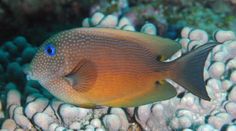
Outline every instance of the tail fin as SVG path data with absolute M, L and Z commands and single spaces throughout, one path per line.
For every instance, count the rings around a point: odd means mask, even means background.
M 214 43 L 209 43 L 202 46 L 176 60 L 175 61 L 173 64 L 173 69 L 175 69 L 171 77 L 172 81 L 173 80 L 195 95 L 201 98 L 206 100 L 210 100 L 210 98 L 207 93 L 203 76 L 203 71 L 205 63 L 206 60 L 209 53 L 212 49 L 212 48 L 216 46 L 216 44 Z

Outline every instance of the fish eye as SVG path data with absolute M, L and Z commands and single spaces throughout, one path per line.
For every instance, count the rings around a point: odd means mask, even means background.
M 50 56 L 55 56 L 56 54 L 56 49 L 54 45 L 49 43 L 49 44 L 46 45 L 44 49 L 46 54 Z

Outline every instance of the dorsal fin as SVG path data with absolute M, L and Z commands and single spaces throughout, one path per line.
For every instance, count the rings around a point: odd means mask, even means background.
M 92 35 L 101 36 L 105 36 L 109 38 L 121 40 L 126 40 L 131 42 L 132 43 L 136 43 L 147 49 L 155 56 L 162 56 L 162 59 L 160 60 L 165 60 L 169 58 L 173 55 L 179 50 L 181 49 L 181 45 L 179 44 L 175 41 L 169 39 L 147 34 L 137 32 L 127 31 L 109 28 L 79 28 L 79 30 L 84 30 L 85 32 L 90 31 L 94 34 Z

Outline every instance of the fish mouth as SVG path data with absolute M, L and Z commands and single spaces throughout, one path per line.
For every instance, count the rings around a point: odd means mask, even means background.
M 32 76 L 32 74 L 27 74 L 26 76 L 26 80 L 29 81 L 30 80 L 34 80 Z
M 63 68 L 61 68 L 57 71 L 53 72 L 55 73 L 47 72 L 47 73 L 42 75 L 36 74 L 37 73 L 31 70 L 33 69 L 29 66 L 28 66 L 24 68 L 23 67 L 23 71 L 26 75 L 26 79 L 29 80 L 34 80 L 42 82 L 46 82 L 51 80 L 54 79 L 59 78 L 57 77 L 61 76 L 61 74 L 63 74 L 63 70 L 64 72 Z M 64 75 L 62 75 L 63 77 L 64 77 Z
M 28 64 L 23 67 L 23 71 L 26 75 L 26 79 L 29 80 L 35 80 L 33 76 L 33 74 L 30 64 Z

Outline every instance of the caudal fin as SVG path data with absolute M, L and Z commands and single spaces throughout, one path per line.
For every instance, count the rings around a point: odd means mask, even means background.
M 206 100 L 210 100 L 210 98 L 207 93 L 203 76 L 203 73 L 205 62 L 209 53 L 212 49 L 212 48 L 216 46 L 216 44 L 214 43 L 209 43 L 202 46 L 176 60 L 173 65 L 173 69 L 175 69 L 172 74 L 172 79 L 177 83 L 182 86 L 189 91 L 195 95 L 201 98 Z

